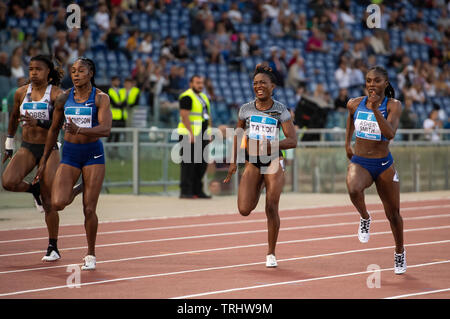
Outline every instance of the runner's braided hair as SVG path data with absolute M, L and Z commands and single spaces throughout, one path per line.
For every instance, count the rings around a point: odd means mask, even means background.
M 389 83 L 389 79 L 387 71 L 383 67 L 379 66 L 374 66 L 368 70 L 368 72 L 373 71 L 374 71 L 382 75 L 388 81 L 388 85 L 385 90 L 384 92 L 386 97 L 391 98 L 395 98 L 395 91 L 390 82 Z
M 272 83 L 277 84 L 278 82 L 276 77 L 271 67 L 268 66 L 262 63 L 258 63 L 260 64 L 257 64 L 254 73 L 253 78 L 258 74 L 262 73 L 267 75 L 270 79 Z
M 91 59 L 83 57 L 81 57 L 77 59 L 78 62 L 78 60 L 84 63 L 89 69 L 93 74 L 90 80 L 91 83 L 93 87 L 96 87 L 95 81 L 96 69 L 94 62 Z
M 32 61 L 40 61 L 45 63 L 49 69 L 50 71 L 47 79 L 48 83 L 57 86 L 59 86 L 64 75 L 64 73 L 63 69 L 59 66 L 55 66 L 55 65 L 51 56 L 47 55 L 36 55 L 30 59 L 30 63 Z M 56 57 L 55 60 L 56 62 Z

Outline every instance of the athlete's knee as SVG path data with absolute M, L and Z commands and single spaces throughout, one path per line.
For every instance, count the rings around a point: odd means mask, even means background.
M 2 186 L 5 190 L 10 191 L 14 191 L 19 181 L 15 180 L 16 179 L 5 177 L 7 176 L 2 176 Z
M 67 205 L 68 201 L 61 197 L 57 198 L 52 198 L 51 203 L 51 209 L 55 211 L 60 211 L 64 210 L 64 209 Z
M 86 219 L 95 218 L 96 216 L 96 211 L 95 207 L 85 207 L 83 210 L 84 215 Z
M 348 193 L 350 196 L 351 197 L 357 197 L 363 194 L 363 189 L 357 185 L 350 183 L 351 184 L 347 184 Z
M 243 216 L 249 216 L 253 209 L 247 205 L 242 205 L 238 204 L 238 209 L 239 213 Z
M 387 212 L 386 211 L 386 216 L 388 220 L 391 224 L 396 224 L 402 221 L 402 217 L 401 217 L 399 208 L 396 207 L 391 209 Z
M 266 206 L 265 210 L 266 212 L 267 218 L 277 221 L 279 221 L 278 209 L 278 205 L 273 203 L 267 203 Z

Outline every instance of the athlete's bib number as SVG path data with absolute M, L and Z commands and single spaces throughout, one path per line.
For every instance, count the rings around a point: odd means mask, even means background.
M 91 128 L 92 126 L 92 108 L 90 107 L 66 107 L 65 110 L 65 117 L 67 122 L 69 117 L 75 125 L 76 124 L 79 127 L 87 128 Z
M 21 114 L 25 116 L 26 112 L 32 117 L 35 119 L 40 120 L 49 120 L 49 117 L 48 104 L 43 102 L 25 102 L 27 103 L 23 103 L 22 107 Z
M 277 120 L 271 117 L 256 115 L 250 116 L 249 133 L 249 139 L 260 140 L 264 138 L 268 140 L 273 140 L 276 138 L 277 128 Z
M 377 121 L 374 114 L 370 112 L 365 112 L 359 111 L 356 118 L 355 122 L 355 126 L 356 136 L 360 138 L 381 141 L 381 131 Z

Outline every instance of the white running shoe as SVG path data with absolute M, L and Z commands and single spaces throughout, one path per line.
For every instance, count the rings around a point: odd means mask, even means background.
M 84 260 L 84 265 L 80 268 L 83 270 L 95 270 L 96 266 L 96 257 L 92 255 L 88 255 L 86 256 L 85 256 L 83 260 Z
M 51 247 L 49 247 L 47 251 L 47 253 L 42 259 L 42 261 L 49 262 L 55 261 L 61 258 L 61 257 L 59 254 L 59 252 Z
M 271 254 L 266 256 L 266 267 L 269 268 L 273 268 L 277 267 L 277 263 L 275 255 Z
M 404 248 L 403 253 L 400 254 L 394 253 L 394 270 L 395 274 L 401 274 L 405 273 L 407 269 L 406 256 L 406 251 Z
M 364 219 L 360 217 L 360 223 L 358 229 L 358 238 L 361 243 L 366 243 L 369 241 L 370 233 L 370 228 L 371 218 L 369 214 L 369 219 Z

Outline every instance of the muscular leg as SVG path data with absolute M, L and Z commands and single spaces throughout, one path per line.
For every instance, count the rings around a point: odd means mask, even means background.
M 28 149 L 21 147 L 16 153 L 10 161 L 2 175 L 2 185 L 5 190 L 15 192 L 24 192 L 28 191 L 30 187 L 30 183 L 28 183 L 23 180 L 32 170 L 36 165 L 36 160 L 32 153 Z
M 394 238 L 396 247 L 396 253 L 403 253 L 403 221 L 400 212 L 400 187 L 398 181 L 393 181 L 395 173 L 395 169 L 393 165 L 388 169 L 386 170 L 375 180 L 377 191 L 383 204 L 386 216 L 389 221 Z
M 279 231 L 280 225 L 280 220 L 278 212 L 279 208 L 279 201 L 281 193 L 283 188 L 284 182 L 284 173 L 280 164 L 273 161 L 271 165 L 279 165 L 278 169 L 275 173 L 271 174 L 264 174 L 264 180 L 266 187 L 266 204 L 265 209 L 267 218 L 268 234 L 268 254 L 275 254 L 275 249 Z
M 370 187 L 373 182 L 372 176 L 370 174 L 366 169 L 359 165 L 355 163 L 350 163 L 348 167 L 346 181 L 348 192 L 351 200 L 353 204 L 363 219 L 368 219 L 369 217 L 365 203 L 364 196 L 364 190 L 369 187 Z
M 57 150 L 53 150 L 47 162 L 45 170 L 43 173 L 43 179 L 40 181 L 41 185 L 41 191 L 42 201 L 45 213 L 45 219 L 50 239 L 58 239 L 59 219 L 58 211 L 53 209 L 51 205 L 51 192 L 53 183 L 60 160 L 59 151 Z
M 61 211 L 70 203 L 73 198 L 73 187 L 81 174 L 81 170 L 79 168 L 62 163 L 58 166 L 53 183 L 52 188 L 51 196 L 52 208 L 55 211 Z
M 260 172 L 258 168 L 252 164 L 246 162 L 245 168 L 239 185 L 238 194 L 238 207 L 240 214 L 244 216 L 248 216 L 251 212 L 257 205 L 260 196 L 262 183 L 264 179 Z
M 83 205 L 85 220 L 85 227 L 88 245 L 88 255 L 92 255 L 95 256 L 95 246 L 98 224 L 98 218 L 96 214 L 96 209 L 98 200 L 102 187 L 105 171 L 105 164 L 86 165 L 82 170 L 84 187 L 83 196 Z

